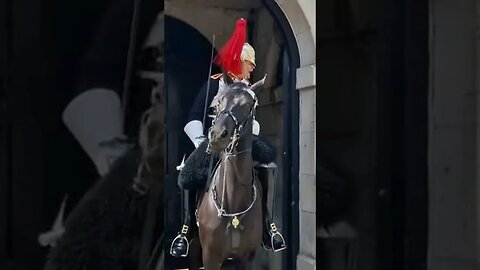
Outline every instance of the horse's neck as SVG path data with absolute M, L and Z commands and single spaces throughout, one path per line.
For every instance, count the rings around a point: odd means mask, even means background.
M 249 134 L 239 139 L 239 142 L 236 148 L 237 155 L 233 156 L 223 156 L 219 169 L 218 180 L 217 184 L 219 197 L 222 198 L 223 186 L 225 183 L 225 201 L 224 206 L 228 212 L 242 211 L 248 206 L 251 201 L 252 190 L 253 164 L 251 151 L 252 143 L 252 136 L 250 131 Z

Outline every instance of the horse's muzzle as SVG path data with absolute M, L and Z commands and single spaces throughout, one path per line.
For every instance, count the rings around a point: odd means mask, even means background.
M 213 150 L 215 152 L 219 152 L 225 149 L 229 143 L 230 139 L 228 130 L 224 127 L 218 128 L 213 127 L 215 128 L 210 129 L 209 134 L 208 132 L 209 144 L 209 149 Z

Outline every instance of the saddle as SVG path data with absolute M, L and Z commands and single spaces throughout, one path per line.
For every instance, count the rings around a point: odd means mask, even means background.
M 180 188 L 188 190 L 197 190 L 206 186 L 209 168 L 212 157 L 214 164 L 218 161 L 220 157 L 214 154 L 207 154 L 206 151 L 208 144 L 208 139 L 205 139 L 192 153 L 185 161 L 185 165 L 178 175 L 178 184 Z M 259 164 L 268 164 L 274 162 L 276 155 L 276 150 L 274 146 L 262 137 L 253 134 L 252 147 L 252 159 Z

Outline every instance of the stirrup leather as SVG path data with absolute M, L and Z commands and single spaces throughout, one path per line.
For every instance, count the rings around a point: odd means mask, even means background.
M 187 238 L 186 239 L 186 235 L 188 232 L 189 227 L 187 225 L 183 225 L 181 231 L 181 233 L 176 236 L 173 240 L 171 244 L 170 251 L 170 255 L 175 256 L 173 253 L 173 246 L 176 240 L 179 239 L 184 240 L 186 244 L 186 249 L 185 253 L 180 255 L 180 257 L 187 257 L 187 256 L 189 252 L 189 244 L 190 244 Z
M 278 252 L 286 249 L 286 246 L 284 238 L 282 234 L 277 230 L 276 226 L 273 222 L 270 224 L 271 232 L 272 233 L 270 238 L 272 251 L 274 252 Z M 279 236 L 281 238 L 281 242 L 284 243 L 282 247 L 278 249 L 275 249 L 274 242 L 274 238 L 275 236 Z

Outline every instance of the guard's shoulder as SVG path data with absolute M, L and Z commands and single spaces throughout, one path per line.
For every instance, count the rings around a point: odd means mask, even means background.
M 217 80 L 221 78 L 223 74 L 222 73 L 219 73 L 212 75 L 210 78 L 214 80 Z

